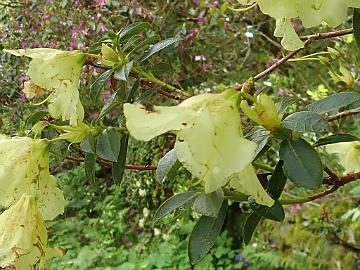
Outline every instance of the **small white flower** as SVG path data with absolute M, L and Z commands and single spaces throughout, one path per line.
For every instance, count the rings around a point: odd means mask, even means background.
M 159 236 L 161 232 L 160 229 L 156 228 L 154 228 L 154 234 L 155 236 Z
M 140 219 L 138 224 L 140 228 L 143 228 L 144 227 L 145 219 L 143 218 L 141 219 Z
M 146 195 L 146 190 L 140 189 L 139 190 L 139 194 L 142 198 L 143 197 Z
M 150 212 L 148 208 L 143 208 L 143 214 L 145 218 L 149 216 Z

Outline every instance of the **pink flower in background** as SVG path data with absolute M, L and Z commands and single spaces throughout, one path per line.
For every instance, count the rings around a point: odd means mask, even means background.
M 101 13 L 97 13 L 95 17 L 95 18 L 97 21 L 102 17 Z
M 75 39 L 78 37 L 78 30 L 73 27 L 70 32 L 71 32 L 71 36 L 74 40 Z
M 99 0 L 97 5 L 102 8 L 103 7 L 106 5 L 106 0 Z
M 295 205 L 290 205 L 292 206 L 288 207 L 288 211 L 293 214 L 294 214 L 300 211 L 304 206 L 300 204 L 293 204 Z
M 77 49 L 77 44 L 73 39 L 69 44 L 69 48 L 70 50 L 74 50 Z
M 44 20 L 50 20 L 51 16 L 51 14 L 47 13 L 48 14 L 44 14 L 43 17 Z
M 103 33 L 104 32 L 108 31 L 108 29 L 106 25 L 102 24 L 100 25 L 100 29 Z
M 57 48 L 58 44 L 58 42 L 57 41 L 52 39 L 52 40 L 49 41 L 49 46 L 52 48 Z
M 87 28 L 83 30 L 82 29 L 82 33 L 85 37 L 89 35 L 90 31 L 90 30 L 91 29 Z

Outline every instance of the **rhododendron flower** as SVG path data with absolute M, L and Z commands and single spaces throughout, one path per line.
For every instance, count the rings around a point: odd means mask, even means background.
M 179 161 L 195 176 L 204 181 L 205 191 L 209 193 L 225 185 L 229 182 L 232 187 L 245 194 L 254 196 L 258 203 L 271 206 L 273 201 L 262 187 L 251 164 L 255 156 L 256 144 L 244 138 L 242 133 L 240 117 L 237 105 L 239 94 L 230 91 L 219 94 L 203 94 L 189 98 L 177 106 L 155 106 L 152 111 L 147 111 L 142 105 L 124 104 L 124 111 L 127 127 L 131 135 L 139 140 L 147 141 L 168 131 L 172 131 L 177 134 L 175 149 Z
M 55 177 L 49 174 L 49 159 L 48 155 L 47 144 L 44 140 L 38 139 L 33 139 L 25 137 L 19 137 L 11 138 L 0 135 L 0 200 L 0 206 L 8 207 L 18 201 L 25 192 L 35 196 L 42 215 L 45 220 L 51 220 L 64 212 L 64 207 L 65 203 L 62 191 L 57 186 Z
M 17 56 L 26 56 L 32 58 L 32 60 L 29 65 L 28 75 L 34 85 L 52 92 L 49 98 L 49 113 L 55 118 L 62 118 L 62 120 L 70 120 L 70 125 L 76 125 L 83 121 L 84 114 L 84 110 L 79 97 L 78 89 L 80 81 L 80 76 L 81 68 L 86 59 L 86 54 L 76 51 L 70 52 L 47 48 L 39 48 L 35 49 L 3 50 Z
M 249 106 L 246 100 L 242 100 L 240 106 L 243 111 L 247 117 L 258 124 L 263 125 L 267 129 L 271 131 L 275 130 L 280 126 L 281 120 L 283 115 L 278 113 L 275 103 L 271 97 L 263 93 L 257 96 L 257 100 L 252 107 Z
M 277 20 L 277 24 L 274 36 L 283 37 L 282 43 L 283 47 L 289 50 L 295 50 L 303 47 L 303 43 L 297 35 L 291 23 L 291 18 L 300 18 L 304 27 L 308 28 L 317 26 L 321 24 L 321 22 L 326 22 L 331 27 L 335 27 L 346 21 L 347 13 L 349 7 L 360 8 L 360 1 L 356 0 L 260 0 L 256 1 L 250 0 L 240 0 L 240 3 L 245 4 L 250 4 L 256 2 L 259 6 L 262 12 L 269 15 Z
M 360 143 L 359 141 L 355 141 L 353 142 L 344 142 L 332 144 L 327 145 L 325 148 L 327 152 L 332 154 L 336 154 L 338 155 L 340 160 L 340 164 L 344 167 L 345 171 L 345 173 L 352 173 L 359 172 L 360 170 Z
M 40 260 L 43 267 L 45 260 L 58 255 L 62 255 L 62 250 L 47 247 L 47 231 L 43 217 L 38 208 L 35 197 L 24 194 L 17 203 L 13 205 L 7 210 L 0 215 L 0 267 L 14 267 L 18 270 L 27 270 Z

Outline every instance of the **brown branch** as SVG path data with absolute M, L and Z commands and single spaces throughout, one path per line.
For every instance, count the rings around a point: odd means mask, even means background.
M 350 34 L 353 33 L 353 29 L 345 29 L 343 30 L 335 31 L 315 34 L 301 37 L 302 40 L 305 40 L 304 45 L 304 47 L 289 53 L 277 61 L 272 65 L 263 71 L 254 76 L 254 81 L 257 81 L 261 79 L 270 74 L 280 67 L 283 64 L 293 57 L 311 43 L 312 41 L 325 39 L 337 37 Z M 236 87 L 235 86 L 235 90 L 240 91 L 242 88 L 243 84 L 240 85 Z
M 353 29 L 351 28 L 347 29 L 340 30 L 322 33 L 318 33 L 310 35 L 305 36 L 301 36 L 300 39 L 305 40 L 311 39 L 313 40 L 317 40 L 331 38 L 347 35 L 353 33 Z
M 132 170 L 156 170 L 157 168 L 156 166 L 146 165 L 135 165 L 131 164 L 129 165 L 125 165 L 125 169 Z M 109 161 L 101 159 L 97 159 L 96 162 L 97 163 L 105 167 L 110 168 L 113 166 L 113 163 Z M 80 159 L 68 156 L 67 155 L 66 159 L 71 160 L 77 162 L 83 162 L 84 160 L 85 159 Z
M 346 117 L 355 115 L 359 113 L 360 113 L 360 108 L 355 108 L 357 109 L 353 109 L 341 112 L 334 115 L 329 116 L 325 119 L 329 122 L 341 119 Z

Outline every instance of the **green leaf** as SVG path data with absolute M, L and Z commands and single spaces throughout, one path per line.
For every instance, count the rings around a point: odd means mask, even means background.
M 283 208 L 281 204 L 277 201 L 276 200 L 274 204 L 272 207 L 268 207 L 261 205 L 258 204 L 254 202 L 250 204 L 251 209 L 258 215 L 268 219 L 276 221 L 281 222 L 283 221 L 285 217 L 285 213 Z
M 196 199 L 194 203 L 195 210 L 199 213 L 206 216 L 213 217 L 217 217 L 217 216 L 222 205 L 222 203 L 224 199 L 224 194 L 221 188 L 215 191 L 210 193 L 208 193 L 202 192 Z
M 133 61 L 131 61 L 126 64 L 122 66 L 116 71 L 115 70 L 114 77 L 115 79 L 123 81 L 127 81 L 129 75 L 133 66 Z
M 173 178 L 176 173 L 181 166 L 181 164 L 178 160 L 177 158 L 175 149 L 173 149 L 169 151 L 169 152 L 165 154 L 165 156 L 160 159 L 158 165 L 157 164 L 156 176 L 156 180 L 160 183 L 162 184 L 166 179 Z
M 180 37 L 173 37 L 159 42 L 153 45 L 150 49 L 145 52 L 143 56 L 142 55 L 138 62 L 142 62 L 144 61 L 153 55 L 171 45 L 183 39 Z
M 132 46 L 139 41 L 142 40 L 142 37 L 135 35 L 137 36 L 133 36 L 127 40 L 126 44 L 124 45 L 122 49 L 124 50 L 122 51 L 126 51 Z
M 171 71 L 171 65 L 168 63 L 166 63 L 162 62 L 164 63 L 159 63 L 151 67 L 150 70 L 151 74 L 154 74 L 152 75 L 157 76 L 162 75 Z
M 151 27 L 149 23 L 147 22 L 137 22 L 129 25 L 120 31 L 119 32 L 117 35 L 118 35 L 118 41 L 121 43 L 125 41 L 131 37 L 140 33 L 150 28 Z
M 182 206 L 195 199 L 195 198 L 198 194 L 199 193 L 192 191 L 188 191 L 190 192 L 186 192 L 175 195 L 171 197 L 161 204 L 161 205 L 157 210 L 154 216 L 154 220 L 155 222 L 159 220 L 169 214 L 176 209 Z
M 306 111 L 310 111 L 322 114 L 323 113 L 331 112 L 332 111 L 336 111 L 341 108 L 349 105 L 355 102 L 356 102 L 360 101 L 360 93 L 356 92 L 343 92 L 335 94 L 334 94 L 327 97 L 323 99 L 309 105 L 304 109 Z
M 354 36 L 357 44 L 360 49 L 360 9 L 354 9 L 353 22 Z
M 348 142 L 360 140 L 359 138 L 350 134 L 334 134 L 320 139 L 312 145 L 315 147 L 321 146 L 329 144 L 337 143 L 342 142 Z
M 96 142 L 93 134 L 91 133 L 89 133 L 83 140 L 80 145 L 81 150 L 87 153 L 95 153 L 96 151 Z
M 101 91 L 105 84 L 111 76 L 113 73 L 113 69 L 112 71 L 111 69 L 106 71 L 99 76 L 97 78 L 90 88 L 90 98 L 95 102 L 97 101 Z
M 282 125 L 287 128 L 294 131 L 301 132 L 324 132 L 329 130 L 330 126 L 326 119 L 319 114 L 314 112 L 307 111 L 303 111 L 301 112 L 297 112 L 292 114 L 287 117 L 282 121 Z
M 159 40 L 160 40 L 160 36 L 159 35 L 155 35 L 153 36 L 152 36 L 146 39 L 141 42 L 130 51 L 128 55 L 130 55 L 134 53 L 145 46 L 149 44 L 151 44 Z
M 252 237 L 255 230 L 261 219 L 261 216 L 257 215 L 256 213 L 252 213 L 247 219 L 244 226 L 243 232 L 244 242 L 246 245 L 250 243 Z
M 280 158 L 284 162 L 283 166 L 283 170 L 285 174 L 291 181 L 300 186 L 311 189 L 316 189 L 321 185 L 323 177 L 323 167 L 320 159 L 317 153 L 314 148 L 303 139 L 288 139 L 281 143 L 279 152 Z
M 34 125 L 36 123 L 42 119 L 46 116 L 50 114 L 49 113 L 48 111 L 38 111 L 32 114 L 26 119 L 25 123 L 25 127 L 29 127 Z
M 277 164 L 275 168 L 275 170 L 270 179 L 268 184 L 267 191 L 271 196 L 273 199 L 277 200 L 280 196 L 285 186 L 287 178 L 283 171 L 282 166 L 283 168 L 283 162 L 281 159 Z
M 126 163 L 127 152 L 128 146 L 129 135 L 128 133 L 124 133 L 121 138 L 120 145 L 120 151 L 116 162 L 114 164 L 113 162 L 112 173 L 114 181 L 118 183 L 121 182 L 123 177 Z
M 96 154 L 101 158 L 107 160 L 116 162 L 118 159 L 119 154 L 120 150 L 120 139 L 121 139 L 120 135 L 116 129 L 111 127 L 110 127 L 106 129 L 97 137 Z
M 117 104 L 118 106 L 117 99 L 118 92 L 117 91 L 113 93 L 109 99 L 105 104 L 101 110 L 98 119 L 99 119 L 106 115 L 109 111 L 110 112 Z
M 157 92 L 156 89 L 151 88 L 146 91 L 138 98 L 134 101 L 134 104 L 142 103 L 148 98 L 155 94 Z
M 127 101 L 129 103 L 133 103 L 135 99 L 136 94 L 141 82 L 141 79 L 139 79 L 135 81 L 132 87 L 128 96 Z
M 263 127 L 261 126 L 256 126 L 247 134 L 246 138 L 257 143 L 258 146 L 256 150 L 255 154 L 256 158 L 262 150 L 266 145 L 268 141 L 270 134 L 270 132 Z
M 195 264 L 202 260 L 205 256 L 208 253 L 215 243 L 216 239 L 220 233 L 226 216 L 228 206 L 227 201 L 224 201 L 217 217 L 212 217 L 202 216 L 197 223 L 194 228 L 191 234 L 189 241 L 188 250 L 188 254 L 191 264 Z
M 94 182 L 95 178 L 95 171 L 96 159 L 96 155 L 93 153 L 86 153 L 84 161 L 85 171 L 87 177 L 89 181 Z

